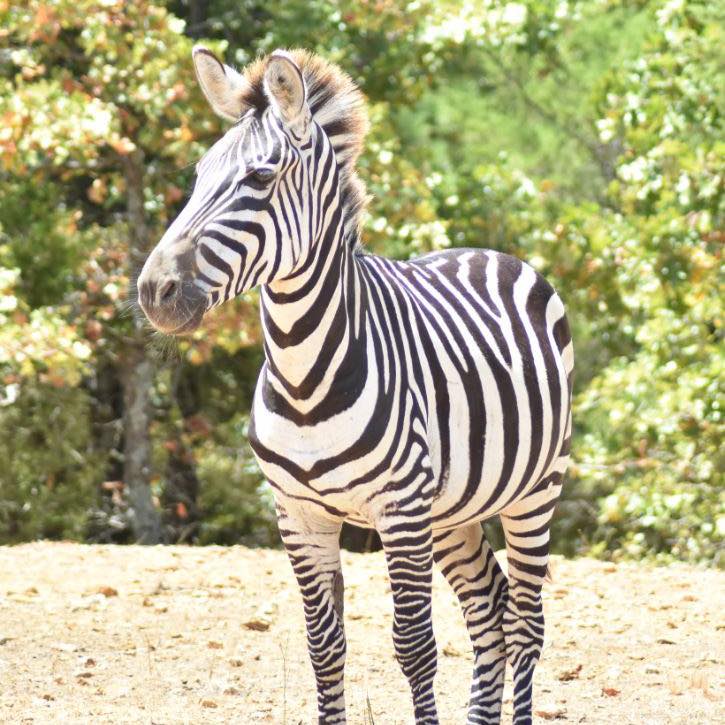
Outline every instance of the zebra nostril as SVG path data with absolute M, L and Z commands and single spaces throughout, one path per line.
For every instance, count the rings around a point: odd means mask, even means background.
M 158 298 L 161 303 L 167 302 L 171 300 L 175 294 L 177 287 L 177 283 L 174 279 L 169 279 L 160 285 L 158 293 Z
M 139 298 L 141 305 L 147 308 L 152 300 L 152 294 L 151 284 L 148 282 L 138 282 L 138 290 Z

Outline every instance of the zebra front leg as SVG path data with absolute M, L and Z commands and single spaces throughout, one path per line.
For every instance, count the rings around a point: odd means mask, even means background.
M 279 530 L 302 594 L 307 632 L 308 649 L 316 680 L 319 725 L 346 723 L 344 689 L 344 669 L 346 650 L 343 616 L 343 581 L 339 551 L 339 536 L 342 523 L 283 507 L 277 504 Z
M 393 640 L 397 660 L 410 685 L 413 701 L 416 725 L 437 725 L 438 720 L 433 687 L 437 666 L 437 654 L 432 622 L 432 544 L 429 513 L 410 517 L 398 511 L 378 527 L 387 563 L 394 605 Z
M 507 656 L 513 670 L 514 690 L 514 725 L 532 725 L 532 705 L 533 675 L 543 647 L 544 637 L 544 619 L 541 592 L 548 569 L 550 529 L 550 522 L 560 490 L 560 477 L 556 474 L 544 481 L 528 496 L 500 515 L 506 541 L 508 569 L 508 594 L 503 622 Z
M 459 598 L 471 641 L 474 655 L 474 665 L 467 722 L 471 725 L 478 724 L 494 725 L 500 723 L 506 661 L 506 653 L 503 628 L 503 613 L 505 608 L 507 592 L 507 581 L 484 534 L 481 524 L 476 523 L 461 528 L 433 534 L 434 559 L 449 583 Z

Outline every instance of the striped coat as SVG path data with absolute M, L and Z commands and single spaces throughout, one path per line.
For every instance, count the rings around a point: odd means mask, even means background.
M 350 80 L 336 68 L 309 54 L 276 52 L 238 74 L 201 47 L 193 54 L 198 79 L 214 110 L 236 123 L 199 164 L 197 185 L 189 203 L 148 258 L 138 284 L 140 304 L 156 328 L 176 334 L 197 327 L 207 310 L 259 284 L 265 357 L 254 399 L 249 437 L 261 468 L 275 492 L 280 531 L 304 599 L 310 655 L 317 682 L 319 721 L 325 723 L 345 722 L 343 588 L 338 541 L 343 520 L 378 529 L 383 544 L 394 598 L 393 647 L 410 686 L 416 723 L 438 723 L 433 687 L 437 654 L 431 617 L 431 568 L 436 561 L 459 597 L 472 641 L 474 664 L 468 720 L 472 723 L 499 722 L 506 660 L 514 671 L 514 723 L 531 723 L 532 675 L 544 641 L 541 590 L 548 563 L 549 526 L 569 458 L 572 344 L 563 304 L 551 286 L 528 265 L 511 256 L 483 249 L 456 249 L 401 263 L 363 252 L 359 244 L 359 222 L 365 194 L 354 168 L 367 125 L 361 96 Z M 499 515 L 506 539 L 509 574 L 504 576 L 482 532 L 481 521 Z

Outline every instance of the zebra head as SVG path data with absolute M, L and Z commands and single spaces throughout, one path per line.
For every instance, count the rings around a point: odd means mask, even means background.
M 139 304 L 151 323 L 163 333 L 180 334 L 197 329 L 206 311 L 260 284 L 287 278 L 303 265 L 326 222 L 324 203 L 339 203 L 339 194 L 358 183 L 352 167 L 364 134 L 365 121 L 360 122 L 362 98 L 354 83 L 337 68 L 304 51 L 277 51 L 239 73 L 223 63 L 206 48 L 196 46 L 192 54 L 198 81 L 214 112 L 235 123 L 196 165 L 197 179 L 191 198 L 146 260 L 137 284 Z M 360 193 L 346 194 L 352 198 L 361 197 Z

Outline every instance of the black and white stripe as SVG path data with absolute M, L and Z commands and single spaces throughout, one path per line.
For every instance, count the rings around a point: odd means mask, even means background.
M 315 107 L 315 93 L 324 95 L 325 87 L 298 56 L 280 55 L 304 77 L 302 110 L 291 118 L 289 96 L 280 99 L 265 85 L 267 104 L 240 108 L 242 118 L 201 162 L 194 196 L 161 243 L 170 249 L 179 239 L 193 240 L 194 284 L 204 292 L 208 309 L 260 283 L 265 357 L 253 403 L 250 439 L 260 465 L 276 494 L 280 531 L 303 595 L 310 655 L 317 680 L 320 723 L 345 722 L 343 592 L 338 539 L 344 520 L 377 528 L 384 547 L 394 600 L 394 647 L 402 669 L 409 682 L 417 723 L 438 723 L 433 688 L 437 653 L 431 618 L 432 562 L 436 561 L 460 599 L 475 655 L 468 722 L 499 723 L 506 658 L 514 668 L 514 723 L 530 723 L 532 674 L 542 648 L 544 627 L 540 593 L 547 569 L 550 523 L 569 458 L 572 344 L 563 304 L 547 281 L 517 258 L 485 249 L 455 249 L 400 263 L 362 252 L 357 244 L 359 200 L 349 147 L 350 127 L 335 121 L 333 92 Z M 481 521 L 499 515 L 507 543 L 508 577 L 504 576 L 482 532 Z M 294 75 L 275 79 L 294 87 Z

